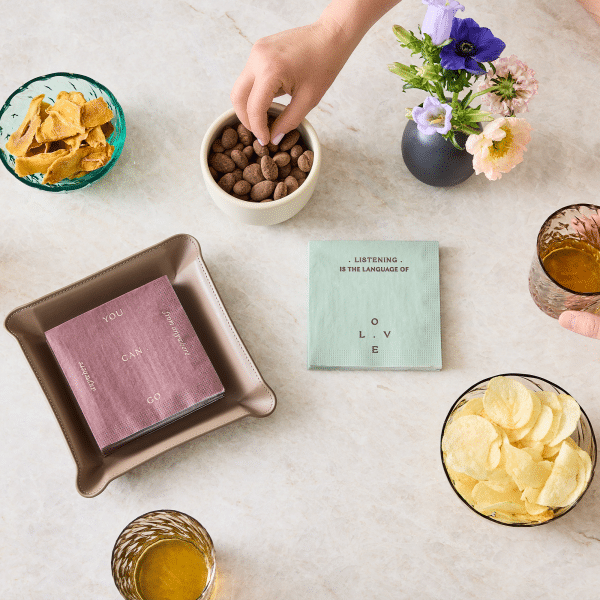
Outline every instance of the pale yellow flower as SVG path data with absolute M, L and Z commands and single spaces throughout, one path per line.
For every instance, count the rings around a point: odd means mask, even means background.
M 500 179 L 503 173 L 507 173 L 523 160 L 523 156 L 527 143 L 531 140 L 530 132 L 532 128 L 526 120 L 513 117 L 503 117 L 488 123 L 479 135 L 470 135 L 466 143 L 466 150 L 474 156 L 473 163 L 476 174 L 484 173 L 488 179 L 493 180 Z

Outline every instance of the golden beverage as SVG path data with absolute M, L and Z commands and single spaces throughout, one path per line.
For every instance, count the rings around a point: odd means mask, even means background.
M 203 554 L 193 543 L 179 539 L 161 539 L 147 548 L 136 562 L 134 578 L 139 595 L 145 600 L 198 600 L 206 586 L 209 574 L 209 569 Z
M 544 268 L 552 279 L 569 290 L 578 293 L 600 293 L 600 250 L 586 242 L 573 239 L 566 239 L 556 244 L 550 245 L 540 257 Z

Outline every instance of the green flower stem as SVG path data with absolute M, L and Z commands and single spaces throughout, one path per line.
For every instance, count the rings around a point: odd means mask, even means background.
M 443 103 L 447 102 L 446 101 L 446 97 L 445 96 L 444 89 L 440 83 L 436 81 L 435 86 L 436 91 L 437 89 L 437 93 L 439 100 Z
M 498 90 L 500 86 L 496 85 L 477 92 L 476 92 L 471 96 L 471 100 L 477 97 L 488 93 L 492 93 Z

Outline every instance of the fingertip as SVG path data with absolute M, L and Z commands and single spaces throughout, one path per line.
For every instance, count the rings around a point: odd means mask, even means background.
M 576 319 L 577 315 L 577 311 L 566 311 L 561 313 L 558 320 L 560 325 L 565 328 L 571 330 L 573 329 L 573 324 Z
M 248 101 L 255 79 L 244 70 L 235 83 L 230 95 L 230 99 L 236 114 L 241 123 L 248 129 L 250 130 L 250 121 L 247 112 L 247 107 Z
M 567 329 L 584 336 L 597 339 L 600 339 L 600 316 L 595 314 L 581 311 L 564 311 L 559 317 L 559 324 Z
M 314 106 L 313 96 L 309 93 L 297 92 L 292 98 L 290 102 L 278 117 L 272 125 L 271 136 L 275 144 L 279 143 L 274 140 L 279 137 L 279 142 L 284 135 L 298 126 Z

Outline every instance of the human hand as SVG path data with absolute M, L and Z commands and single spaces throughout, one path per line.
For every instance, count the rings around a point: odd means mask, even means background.
M 231 95 L 231 100 L 237 115 L 244 126 L 252 131 L 263 146 L 270 141 L 277 145 L 285 133 L 297 127 L 309 111 L 317 105 L 342 68 L 359 41 L 349 36 L 335 21 L 322 17 L 313 24 L 285 31 L 258 40 L 253 46 L 247 64 L 235 83 Z M 267 121 L 267 111 L 274 98 L 288 93 L 292 98 L 289 104 L 273 123 L 270 132 Z
M 579 311 L 566 311 L 560 314 L 559 321 L 560 325 L 574 332 L 591 338 L 600 339 L 600 315 Z

